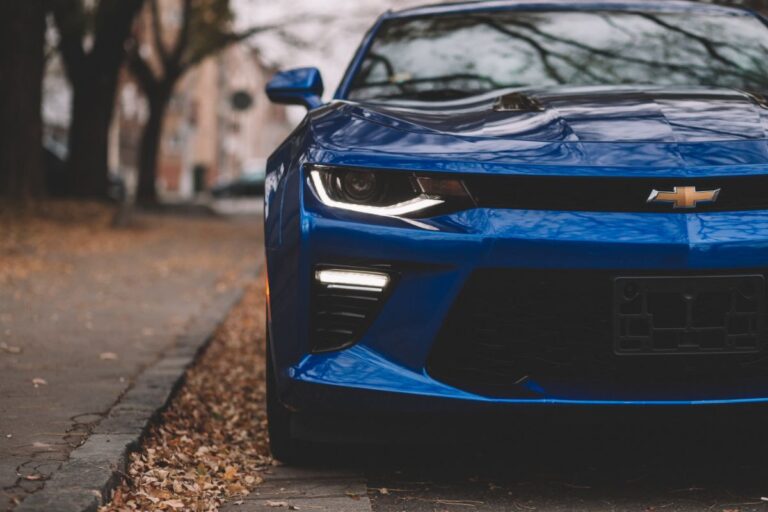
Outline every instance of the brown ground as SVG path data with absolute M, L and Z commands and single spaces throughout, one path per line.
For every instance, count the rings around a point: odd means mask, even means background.
M 132 244 L 145 243 L 163 236 L 162 229 L 157 229 L 157 223 L 141 219 L 126 229 L 112 229 L 113 208 L 107 204 L 60 201 L 53 201 L 33 205 L 23 210 L 4 204 L 0 204 L 0 285 L 25 279 L 35 272 L 57 270 L 67 273 L 72 267 L 62 261 L 61 255 L 79 256 L 114 253 Z
M 129 228 L 112 228 L 113 208 L 105 204 L 51 202 L 35 205 L 22 212 L 0 202 L 0 510 L 8 510 L 40 490 L 96 426 L 143 371 L 174 346 L 178 337 L 194 335 L 200 322 L 225 296 L 238 296 L 253 277 L 263 258 L 262 223 L 258 216 L 215 217 L 136 213 Z M 207 412 L 225 417 L 234 410 L 248 411 L 247 405 L 225 409 L 231 402 L 221 400 L 219 409 Z M 228 379 L 238 378 L 234 364 Z
M 232 311 L 199 361 L 187 374 L 186 383 L 168 410 L 163 414 L 161 423 L 152 429 L 139 452 L 135 453 L 125 482 L 115 491 L 112 503 L 102 508 L 102 512 L 145 510 L 178 510 L 215 511 L 225 498 L 236 499 L 247 494 L 262 482 L 258 472 L 272 463 L 266 443 L 264 399 L 264 281 L 260 278 L 250 285 L 241 303 Z

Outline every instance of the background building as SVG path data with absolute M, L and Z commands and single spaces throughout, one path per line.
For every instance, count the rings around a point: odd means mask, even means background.
M 265 85 L 275 71 L 262 63 L 256 50 L 244 45 L 238 45 L 204 62 L 185 77 L 179 85 L 169 108 L 163 132 L 158 174 L 158 188 L 161 198 L 168 200 L 190 199 L 202 189 L 230 181 L 245 173 L 262 170 L 267 157 L 288 134 L 291 128 L 286 118 L 285 109 L 269 102 L 264 91 Z M 251 105 L 243 110 L 236 108 L 235 94 L 251 98 Z
M 264 90 L 266 84 L 277 69 L 264 63 L 257 49 L 246 44 L 236 44 L 205 60 L 186 74 L 179 82 L 165 117 L 158 162 L 157 182 L 160 199 L 164 201 L 182 201 L 194 199 L 202 190 L 236 179 L 240 174 L 262 170 L 267 157 L 288 134 L 293 126 L 286 117 L 286 108 L 269 103 Z M 125 69 L 121 75 L 121 82 L 110 137 L 110 171 L 124 179 L 130 192 L 136 185 L 141 135 L 148 116 L 146 101 L 140 88 L 131 74 Z M 71 93 L 59 59 L 54 57 L 47 65 L 44 112 L 46 139 L 46 146 L 58 153 L 60 158 L 65 159 Z M 173 31 L 172 15 L 173 2 L 165 2 L 168 12 L 164 12 L 164 25 Z M 250 101 L 246 108 L 237 108 L 233 102 L 235 94 Z M 152 53 L 152 46 L 145 43 L 140 51 Z

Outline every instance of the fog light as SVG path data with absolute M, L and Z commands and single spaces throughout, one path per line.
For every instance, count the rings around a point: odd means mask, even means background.
M 389 283 L 390 279 L 389 275 L 384 273 L 337 269 L 325 269 L 316 271 L 315 276 L 316 280 L 321 284 L 331 288 L 355 289 L 371 291 L 383 291 Z

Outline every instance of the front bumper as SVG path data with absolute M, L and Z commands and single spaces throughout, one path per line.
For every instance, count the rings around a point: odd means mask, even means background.
M 520 396 L 490 396 L 451 386 L 434 378 L 427 369 L 430 353 L 452 307 L 468 279 L 479 269 L 528 269 L 613 270 L 620 276 L 637 272 L 690 273 L 694 271 L 728 273 L 768 267 L 768 211 L 689 214 L 661 214 L 473 209 L 432 219 L 416 221 L 373 217 L 325 209 L 311 197 L 305 197 L 300 211 L 300 240 L 294 259 L 287 259 L 300 270 L 291 280 L 281 279 L 283 293 L 271 295 L 271 325 L 282 400 L 294 409 L 319 412 L 422 411 L 464 412 L 478 408 L 502 408 L 517 404 L 628 405 L 684 405 L 768 402 L 768 376 L 733 386 L 690 388 L 688 393 L 671 393 L 652 385 L 626 393 L 594 386 L 542 386 L 535 382 L 522 382 Z M 390 264 L 398 273 L 397 283 L 375 320 L 355 346 L 336 352 L 312 354 L 309 326 L 311 276 L 316 265 L 367 265 Z M 285 272 L 270 258 L 270 272 Z M 649 385 L 654 383 L 653 367 L 648 368 Z

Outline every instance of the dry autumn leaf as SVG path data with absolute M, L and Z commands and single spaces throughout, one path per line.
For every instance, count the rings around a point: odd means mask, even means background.
M 139 451 L 132 454 L 126 480 L 114 494 L 112 503 L 101 508 L 100 512 L 120 512 L 158 510 L 178 510 L 165 503 L 178 501 L 183 503 L 183 511 L 217 511 L 225 499 L 240 500 L 262 482 L 261 472 L 273 464 L 267 445 L 265 405 L 263 324 L 264 296 L 263 277 L 249 287 L 242 302 L 232 310 L 195 366 L 187 372 L 185 384 L 179 391 L 157 425 L 153 426 Z M 284 510 L 299 510 L 286 502 Z
M 183 501 L 176 499 L 172 499 L 174 500 L 167 500 L 163 501 L 159 504 L 169 507 L 175 510 L 184 508 L 185 505 L 184 505 Z
M 6 352 L 10 354 L 20 354 L 22 350 L 21 349 L 20 347 L 12 346 L 8 345 L 7 343 L 3 342 L 4 343 L 0 343 L 0 351 Z

